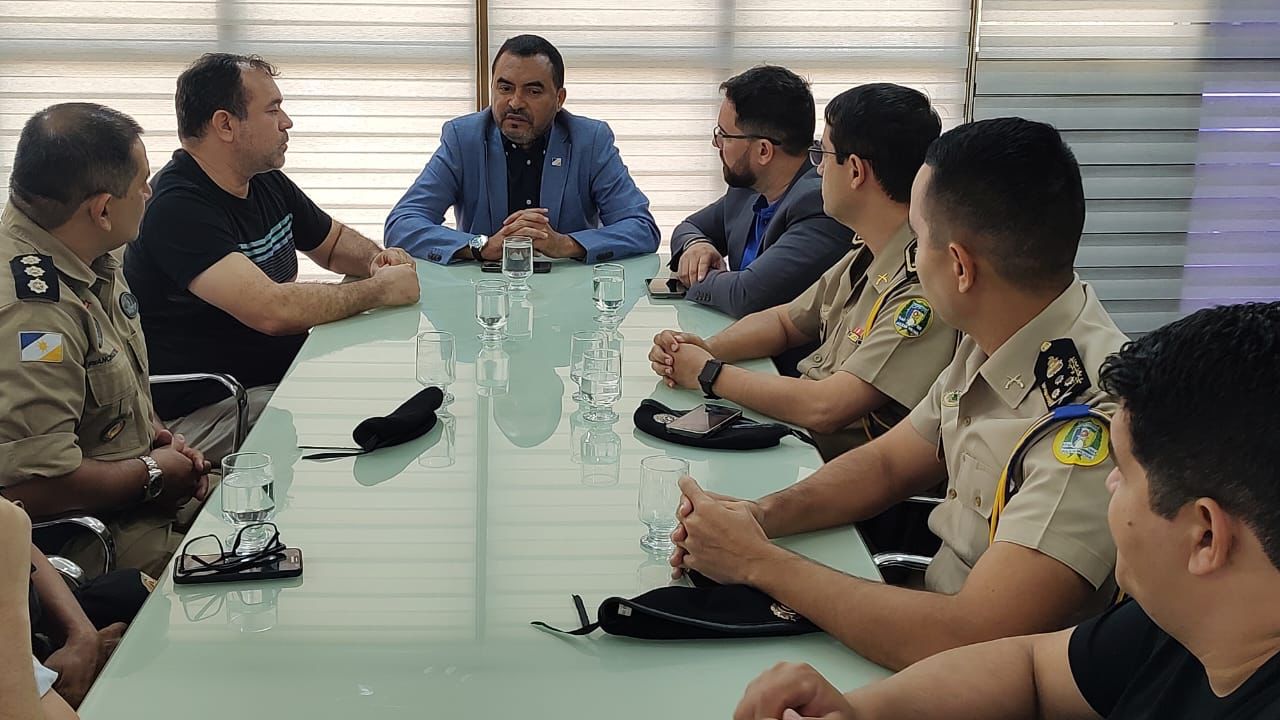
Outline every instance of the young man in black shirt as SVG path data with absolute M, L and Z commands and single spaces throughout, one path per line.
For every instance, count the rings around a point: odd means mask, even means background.
M 1128 344 L 1103 367 L 1100 384 L 1121 403 L 1109 433 L 1117 468 L 1107 480 L 1112 496 L 1108 520 L 1117 545 L 1116 580 L 1131 598 L 1073 629 L 1052 634 L 1012 638 L 953 650 L 920 662 L 896 676 L 843 696 L 811 666 L 783 664 L 774 668 L 750 684 L 734 718 L 919 719 L 1107 718 L 1113 720 L 1206 720 L 1280 717 L 1280 532 L 1280 473 L 1270 451 L 1280 409 L 1280 389 L 1273 372 L 1280 364 L 1280 303 L 1256 303 L 1203 310 Z
M 327 215 L 281 172 L 292 122 L 284 111 L 274 68 L 260 58 L 217 53 L 203 55 L 178 78 L 176 103 L 181 148 L 153 180 L 153 193 L 138 239 L 125 253 L 125 273 L 139 303 L 153 373 L 215 372 L 231 374 L 250 390 L 251 420 L 258 414 L 298 353 L 310 328 L 380 306 L 411 304 L 419 299 L 419 285 L 414 262 L 404 250 L 383 248 Z M 203 383 L 156 386 L 154 393 L 157 413 L 192 443 L 199 442 L 214 462 L 229 451 L 236 406 L 219 387 Z M 327 270 L 364 279 L 342 284 L 297 283 L 298 249 Z

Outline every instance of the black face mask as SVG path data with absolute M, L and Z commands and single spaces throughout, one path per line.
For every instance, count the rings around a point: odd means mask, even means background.
M 571 635 L 587 635 L 599 628 L 610 634 L 649 640 L 747 638 L 791 636 L 819 632 L 820 628 L 759 590 L 743 585 L 720 585 L 694 572 L 689 572 L 695 587 L 670 586 L 654 589 L 631 599 L 610 597 L 600 605 L 596 622 L 591 623 L 580 595 L 573 596 L 582 627 L 566 632 L 538 621 L 531 624 L 549 631 Z
M 805 434 L 788 426 L 777 423 L 761 423 L 742 417 L 733 420 L 725 427 L 710 435 L 699 437 L 687 436 L 669 432 L 666 425 L 686 412 L 674 410 L 651 399 L 645 399 L 632 415 L 636 428 L 653 437 L 680 445 L 710 449 L 741 450 L 763 449 L 777 446 L 784 437 L 792 436 L 813 446 L 813 440 Z
M 303 456 L 303 460 L 320 460 L 363 455 L 377 449 L 401 444 L 422 436 L 431 430 L 436 424 L 438 419 L 436 413 L 443 401 L 443 394 L 440 388 L 428 387 L 406 401 L 389 415 L 369 418 L 357 425 L 353 432 L 353 438 L 359 449 L 301 446 L 305 449 L 335 450 L 339 452 L 327 452 Z

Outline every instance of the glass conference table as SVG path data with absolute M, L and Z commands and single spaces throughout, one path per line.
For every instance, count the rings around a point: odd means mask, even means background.
M 644 281 L 660 271 L 658 256 L 625 260 L 627 300 L 622 310 L 623 394 L 614 425 L 583 427 L 568 375 L 569 336 L 595 326 L 590 267 L 557 263 L 550 274 L 533 275 L 528 301 L 511 309 L 516 326 L 531 315 L 533 336 L 482 349 L 474 319 L 473 282 L 487 277 L 475 265 L 445 268 L 420 262 L 423 298 L 419 306 L 372 312 L 316 329 L 243 447 L 273 457 L 278 524 L 284 541 L 305 554 L 301 579 L 175 588 L 167 574 L 134 623 L 80 711 L 87 720 L 135 720 L 143 717 L 361 719 L 402 718 L 729 717 L 748 681 L 779 660 L 809 661 L 844 689 L 863 685 L 888 673 L 821 634 L 781 639 L 657 642 L 607 636 L 560 637 L 529 625 L 535 619 L 569 630 L 579 625 L 570 595 L 582 594 L 592 617 L 608 595 L 632 596 L 669 582 L 665 559 L 648 557 L 638 544 L 645 529 L 637 517 L 639 464 L 648 455 L 668 453 L 689 459 L 693 476 L 714 491 L 752 498 L 783 487 L 810 473 L 821 462 L 815 450 L 790 437 L 777 448 L 751 452 L 700 451 L 664 443 L 635 431 L 630 413 L 647 396 L 682 410 L 700 403 L 700 394 L 664 388 L 649 368 L 646 356 L 655 332 L 672 327 L 709 335 L 729 324 L 726 316 L 682 301 L 650 301 Z M 299 445 L 349 445 L 351 429 L 363 418 L 387 413 L 420 389 L 415 379 L 415 334 L 434 327 L 458 336 L 458 374 L 447 416 L 420 440 L 360 457 L 325 461 L 302 460 Z M 788 538 L 783 544 L 831 566 L 864 577 L 878 577 L 864 544 L 852 528 Z M 227 534 L 216 493 L 191 532 Z M 751 367 L 773 371 L 764 360 Z

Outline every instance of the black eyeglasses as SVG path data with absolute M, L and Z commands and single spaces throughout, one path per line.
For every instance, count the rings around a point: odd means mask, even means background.
M 280 540 L 279 529 L 274 523 L 265 522 L 246 525 L 236 533 L 230 552 L 225 549 L 217 535 L 209 534 L 190 539 L 184 544 L 175 568 L 175 573 L 180 576 L 200 576 L 233 573 L 246 568 L 263 566 L 282 559 L 285 546 Z M 263 529 L 271 530 L 270 538 L 261 548 L 241 555 L 239 551 L 247 533 L 256 534 Z M 216 543 L 217 553 L 190 552 L 197 543 L 203 543 L 195 548 L 212 550 Z
M 809 150 L 809 161 L 815 167 L 821 166 L 824 155 L 832 155 L 837 164 L 842 164 L 849 154 L 826 150 L 822 146 L 820 141 L 815 141 L 811 146 Z
M 730 134 L 725 132 L 718 124 L 713 130 L 713 143 L 715 147 L 722 148 L 724 139 L 760 139 L 765 140 L 775 145 L 781 145 L 781 142 L 771 137 L 757 134 Z

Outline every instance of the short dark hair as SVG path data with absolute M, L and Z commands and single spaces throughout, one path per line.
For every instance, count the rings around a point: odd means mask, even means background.
M 873 83 L 854 87 L 838 95 L 827 104 L 824 115 L 838 163 L 853 154 L 870 163 L 880 186 L 891 200 L 904 204 L 909 202 L 912 183 L 916 174 L 923 163 L 926 151 L 941 131 L 941 120 L 925 95 L 917 90 L 890 83 Z
M 529 34 L 524 34 L 509 38 L 502 44 L 494 58 L 491 68 L 491 73 L 496 72 L 496 64 L 503 54 L 507 53 L 526 58 L 540 55 L 546 57 L 552 66 L 553 76 L 553 81 L 557 90 L 564 86 L 565 70 L 564 62 L 560 53 L 555 46 L 540 36 Z
M 784 152 L 793 156 L 804 156 L 813 141 L 815 130 L 815 104 L 809 83 L 798 75 L 784 67 L 771 65 L 760 65 L 721 82 L 720 89 L 734 106 L 739 127 L 747 133 L 758 134 L 777 142 Z
M 246 119 L 248 100 L 242 78 L 243 69 L 261 70 L 273 78 L 279 75 L 275 67 L 257 55 L 241 55 L 226 53 L 206 53 L 189 66 L 178 78 L 175 100 L 179 139 L 202 138 L 214 114 L 219 110 L 225 110 L 238 119 Z
M 1202 310 L 1126 344 L 1104 364 L 1100 374 L 1102 387 L 1116 398 L 1126 413 L 1133 454 L 1148 475 L 1151 508 L 1159 515 L 1170 519 L 1187 504 L 1199 498 L 1211 498 L 1253 530 L 1272 564 L 1280 569 L 1280 466 L 1267 448 L 1274 448 L 1280 393 L 1274 370 L 1280 366 L 1280 302 L 1231 305 Z
M 1084 223 L 1085 205 L 1080 169 L 1074 154 L 1052 125 L 1014 117 L 976 121 L 948 131 L 930 146 L 925 162 L 933 169 L 926 202 L 930 227 L 938 227 L 944 237 L 953 230 L 962 230 L 980 238 L 984 246 L 972 249 L 990 261 L 999 276 L 1018 287 L 1034 290 L 1070 281 Z
M 17 144 L 9 185 L 10 197 L 15 206 L 42 228 L 50 230 L 65 224 L 85 200 L 103 193 L 118 197 L 126 196 L 139 170 L 132 153 L 134 145 L 143 133 L 141 126 L 130 116 L 102 105 L 76 102 L 53 105 L 34 114 L 25 124 Z

